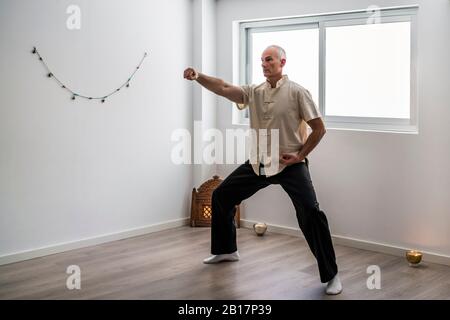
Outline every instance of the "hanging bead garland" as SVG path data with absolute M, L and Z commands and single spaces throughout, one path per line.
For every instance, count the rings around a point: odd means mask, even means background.
M 36 47 L 33 47 L 32 54 L 36 54 L 46 69 L 48 78 L 53 78 L 60 86 L 71 94 L 71 99 L 74 100 L 77 98 L 82 98 L 90 100 L 94 99 L 99 100 L 103 103 L 105 102 L 107 98 L 121 90 L 124 87 L 128 88 L 133 77 L 142 64 L 147 55 L 146 51 L 143 57 L 138 65 L 128 79 L 121 86 L 110 93 L 106 95 L 97 97 L 89 96 L 82 95 L 75 92 L 62 83 L 51 71 L 39 53 Z

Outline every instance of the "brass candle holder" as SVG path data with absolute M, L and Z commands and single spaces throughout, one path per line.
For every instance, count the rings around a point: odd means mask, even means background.
M 418 266 L 422 259 L 423 254 L 419 251 L 415 250 L 410 250 L 406 252 L 406 258 L 409 263 L 410 266 L 414 267 Z
M 264 223 L 255 223 L 253 226 L 255 233 L 259 236 L 263 236 L 267 229 L 267 225 Z

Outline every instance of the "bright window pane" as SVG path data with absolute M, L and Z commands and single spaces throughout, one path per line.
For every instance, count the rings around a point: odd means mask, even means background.
M 318 104 L 318 92 L 319 94 L 318 81 L 319 37 L 318 28 L 308 29 L 268 32 L 252 33 L 252 68 L 251 83 L 258 84 L 266 81 L 262 71 L 261 62 L 261 56 L 263 51 L 270 45 L 278 45 L 285 49 L 287 58 L 285 67 L 283 69 L 283 73 L 288 75 L 289 79 L 301 85 L 309 90 L 314 100 Z
M 410 118 L 410 22 L 391 23 L 330 27 L 326 28 L 326 91 L 325 100 L 326 106 L 325 115 L 332 116 L 372 117 L 391 118 Z

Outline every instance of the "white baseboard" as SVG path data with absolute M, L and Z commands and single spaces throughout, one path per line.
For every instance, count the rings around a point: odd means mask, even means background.
M 189 224 L 189 218 L 183 218 L 181 219 L 173 220 L 161 223 L 146 226 L 137 228 L 120 231 L 115 233 L 105 234 L 98 236 L 49 246 L 0 256 L 0 265 L 3 265 L 26 260 L 44 256 L 81 248 L 87 247 L 104 243 L 142 235 L 155 232 L 182 226 Z
M 407 248 L 395 246 L 347 237 L 336 235 L 332 235 L 334 244 L 346 246 L 354 248 L 366 250 L 398 256 L 404 257 L 406 252 L 412 248 Z M 436 263 L 450 266 L 450 256 L 443 255 L 426 251 L 422 251 L 423 255 L 423 261 L 425 262 Z M 295 228 L 268 224 L 268 231 L 283 234 L 304 238 L 302 233 L 299 228 Z M 253 226 L 256 221 L 245 220 L 241 219 L 240 225 L 245 228 L 253 229 Z

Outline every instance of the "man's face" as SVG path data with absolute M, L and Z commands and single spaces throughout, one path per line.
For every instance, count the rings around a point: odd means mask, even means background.
M 261 57 L 263 72 L 263 73 L 266 78 L 271 77 L 278 76 L 282 75 L 282 68 L 284 67 L 286 60 L 284 59 L 280 59 L 278 55 L 278 52 L 276 48 L 267 48 L 263 53 Z

